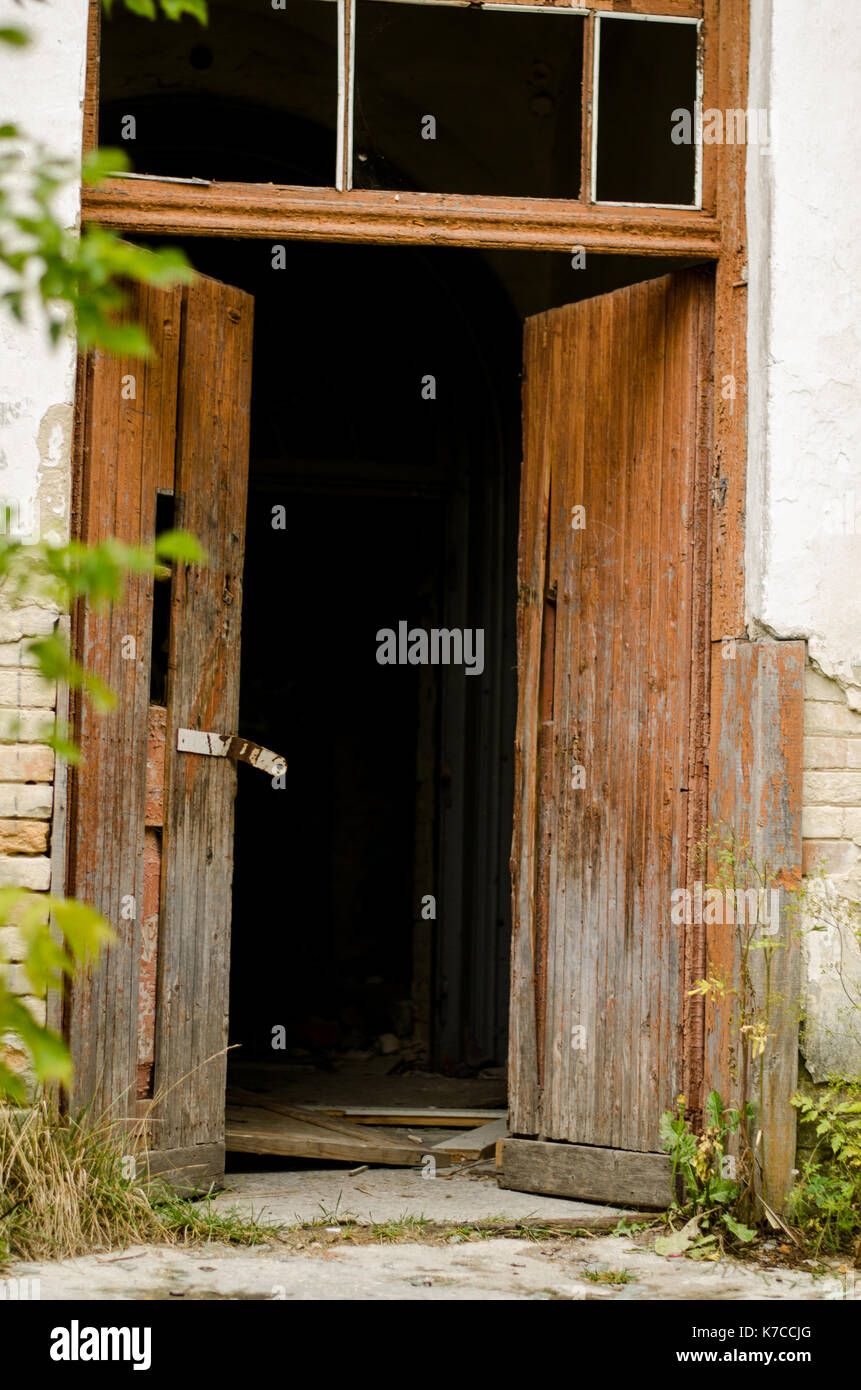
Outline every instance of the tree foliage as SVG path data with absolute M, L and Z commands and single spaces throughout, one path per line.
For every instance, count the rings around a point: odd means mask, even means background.
M 0 303 L 22 322 L 41 311 L 50 339 L 55 343 L 75 328 L 81 350 L 97 347 L 112 354 L 143 357 L 152 351 L 143 328 L 124 318 L 128 283 L 162 286 L 192 279 L 194 273 L 180 250 L 152 251 L 129 244 L 102 227 L 88 226 L 82 232 L 66 227 L 58 210 L 63 190 L 76 182 L 95 183 L 128 167 L 121 150 L 96 150 L 79 169 L 10 123 L 0 126 Z M 46 1026 L 21 996 L 42 997 L 49 988 L 57 988 L 85 962 L 94 960 L 115 935 L 104 917 L 87 904 L 15 887 L 0 887 L 0 1042 L 15 1043 L 0 1061 L 0 1100 L 25 1101 L 25 1079 L 9 1062 L 23 1046 L 36 1081 L 70 1083 L 73 1064 L 63 1038 Z M 119 600 L 128 574 L 145 572 L 164 578 L 167 563 L 203 563 L 206 557 L 195 538 L 177 530 L 162 535 L 150 546 L 128 546 L 112 538 L 91 547 L 75 540 L 62 544 L 39 540 L 29 545 L 10 534 L 8 507 L 5 503 L 0 544 L 0 597 L 13 604 L 29 600 L 65 612 L 80 598 L 96 606 Z M 114 693 L 74 659 L 64 633 L 56 630 L 25 645 L 41 677 L 83 691 L 101 711 L 111 708 Z M 141 17 L 207 21 L 207 0 L 120 0 L 126 10 Z M 49 726 L 44 739 L 58 755 L 75 761 L 78 752 L 65 730 Z M 31 42 L 25 28 L 0 26 L 0 44 L 21 50 Z M 110 15 L 115 0 L 103 0 L 105 11 Z M 19 974 L 13 991 L 12 968 Z

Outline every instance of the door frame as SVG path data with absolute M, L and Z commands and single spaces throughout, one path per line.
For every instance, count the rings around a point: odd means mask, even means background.
M 745 822 L 751 801 L 750 770 L 773 744 L 774 702 L 760 697 L 750 704 L 752 688 L 730 662 L 720 660 L 722 645 L 730 637 L 750 650 L 782 646 L 779 676 L 755 657 L 790 732 L 782 748 L 781 770 L 789 791 L 767 828 L 767 839 L 781 844 L 788 864 L 800 872 L 801 684 L 804 644 L 747 642 L 744 605 L 744 521 L 745 517 L 747 266 L 745 211 L 746 144 L 722 144 L 702 148 L 702 208 L 696 209 L 609 206 L 576 201 L 475 197 L 245 184 L 186 185 L 149 180 L 109 179 L 99 187 L 82 189 L 82 219 L 126 234 L 316 240 L 400 245 L 419 244 L 567 251 L 576 246 L 592 253 L 700 259 L 715 264 L 714 398 L 710 559 L 711 736 L 712 740 L 710 802 L 713 810 Z M 593 24 L 597 12 L 701 19 L 702 108 L 748 109 L 749 0 L 607 0 L 584 10 L 586 29 L 583 115 L 583 189 L 590 189 Z M 699 1003 L 707 1074 L 705 1083 L 727 1093 L 732 1069 L 727 1010 Z M 794 1125 L 782 1112 L 775 1094 L 763 1119 L 779 1136 L 770 1153 L 771 1191 L 778 1205 L 787 1189 L 794 1160 Z M 84 152 L 96 147 L 101 0 L 90 0 L 84 128 Z M 786 1026 L 776 1039 L 777 1070 L 786 1081 L 796 1075 L 797 1027 Z M 731 935 L 707 944 L 716 965 L 737 969 L 738 945 Z M 738 759 L 721 740 L 721 730 L 743 724 L 750 756 Z M 55 863 L 63 863 L 66 809 L 61 795 L 55 800 Z M 349 47 L 354 0 L 338 0 L 346 9 L 343 62 L 352 63 Z M 74 456 L 78 476 L 81 421 L 77 419 Z M 534 4 L 534 0 L 506 0 L 511 4 Z

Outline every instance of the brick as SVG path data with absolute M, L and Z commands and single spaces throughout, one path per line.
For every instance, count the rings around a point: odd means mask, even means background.
M 28 640 L 22 640 L 18 642 L 6 642 L 0 643 L 0 667 L 6 668 L 11 667 L 25 667 L 30 668 L 38 666 L 37 657 L 28 650 Z
M 808 771 L 804 773 L 803 779 L 802 800 L 804 804 L 820 804 L 857 807 L 861 806 L 861 771 L 855 770 L 847 771 Z
M 0 958 L 10 962 L 19 962 L 23 959 L 25 952 L 24 940 L 18 927 L 10 925 L 5 925 L 0 928 Z
M 0 1041 L 0 1061 L 11 1071 L 19 1076 L 27 1072 L 31 1065 L 31 1059 L 29 1054 L 15 1034 L 5 1033 Z
M 48 783 L 52 780 L 54 765 L 54 754 L 52 749 L 43 745 L 0 745 L 0 782 L 17 782 Z
M 21 996 L 21 1002 L 29 1011 L 37 1023 L 45 1027 L 47 1014 L 46 999 L 30 996 Z
M 856 844 L 861 844 L 861 808 L 851 808 L 844 811 L 844 832 L 847 838 L 854 840 Z
M 814 874 L 821 871 L 829 875 L 845 875 L 852 872 L 857 865 L 859 854 L 858 847 L 851 842 L 843 840 L 804 840 L 802 848 L 802 868 L 805 875 Z
M 53 789 L 50 785 L 38 784 L 2 783 L 0 787 L 0 818 L 49 819 L 51 814 L 53 802 Z
M 861 768 L 861 738 L 850 738 L 846 740 L 846 767 L 850 769 L 857 769 Z
M 14 856 L 0 855 L 0 886 L 15 886 L 40 891 L 47 891 L 50 885 L 51 873 L 50 860 L 46 857 Z
M 861 734 L 861 715 L 849 709 L 845 704 L 829 703 L 818 701 L 806 701 L 804 709 L 804 735 Z
M 820 806 L 804 806 L 802 810 L 802 833 L 804 838 L 827 840 L 843 838 L 844 833 L 844 815 L 851 814 L 840 807 Z
M 809 665 L 805 670 L 804 677 L 804 692 L 807 700 L 815 700 L 834 701 L 843 703 L 844 697 L 840 687 L 836 682 L 826 677 Z
M 44 608 L 36 605 L 25 605 L 13 611 L 0 612 L 0 642 L 16 642 L 23 638 L 49 635 L 54 629 L 58 615 L 57 610 Z
M 47 820 L 11 819 L 0 819 L 0 853 L 31 854 L 44 854 L 48 847 L 48 824 Z
M 8 707 L 37 707 L 52 708 L 56 700 L 56 687 L 54 683 L 45 681 L 36 673 L 19 669 L 15 670 L 0 669 L 0 705 Z
M 19 963 L 9 965 L 7 972 L 7 980 L 9 991 L 14 995 L 22 996 L 32 992 L 32 985 L 24 966 Z
M 30 710 L 0 709 L 0 741 L 10 743 L 43 743 L 54 732 L 54 720 L 52 712 L 44 708 Z
M 815 769 L 839 769 L 846 767 L 847 755 L 847 744 L 851 741 L 847 738 L 814 736 L 804 738 L 803 743 L 804 767 Z

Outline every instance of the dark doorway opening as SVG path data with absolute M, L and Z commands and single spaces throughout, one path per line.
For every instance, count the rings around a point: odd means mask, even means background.
M 338 1084 L 326 1074 L 369 1059 L 374 1076 L 425 1071 L 504 1084 L 511 921 L 508 859 L 512 823 L 517 519 L 520 458 L 521 334 L 525 315 L 665 272 L 667 262 L 592 257 L 575 271 L 570 257 L 555 254 L 194 239 L 185 246 L 197 269 L 251 292 L 256 308 L 239 731 L 288 759 L 284 784 L 241 764 L 237 797 L 230 1000 L 231 1076 L 238 1084 L 300 1082 L 295 1094 L 303 1103 Z M 470 676 L 465 665 L 379 664 L 379 633 L 403 622 L 414 629 L 482 630 L 483 669 Z

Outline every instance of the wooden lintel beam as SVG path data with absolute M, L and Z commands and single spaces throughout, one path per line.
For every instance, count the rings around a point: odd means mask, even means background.
M 132 235 L 219 236 L 358 242 L 456 245 L 478 247 L 569 251 L 576 245 L 594 252 L 717 259 L 720 248 L 720 225 L 709 213 L 693 210 L 588 206 L 584 203 L 506 198 L 464 198 L 458 195 L 381 192 L 377 190 L 338 191 L 287 186 L 222 183 L 200 184 L 117 178 L 83 192 L 83 219 Z

